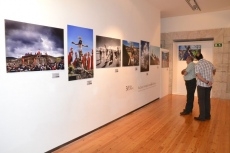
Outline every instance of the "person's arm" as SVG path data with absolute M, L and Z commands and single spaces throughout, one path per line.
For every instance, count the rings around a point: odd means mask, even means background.
M 188 74 L 188 73 L 185 69 L 183 76 L 184 74 L 184 76 Z
M 77 45 L 79 45 L 74 42 L 72 42 L 72 44 Z
M 181 72 L 182 75 L 187 75 L 189 73 L 185 70 L 187 69 L 183 69 Z
M 207 80 L 203 78 L 200 74 L 201 73 L 196 73 L 196 77 L 201 81 L 205 83 L 210 86 L 213 84 L 212 81 Z
M 213 75 L 215 75 L 216 71 L 216 69 L 213 70 Z
M 191 72 L 194 68 L 194 65 L 191 63 L 189 63 L 186 68 L 187 69 L 182 70 L 183 72 L 182 76 L 183 74 L 184 76 Z

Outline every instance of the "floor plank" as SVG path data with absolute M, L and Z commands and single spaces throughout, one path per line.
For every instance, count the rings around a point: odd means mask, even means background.
M 197 98 L 195 98 L 194 107 L 192 114 L 184 116 L 180 116 L 179 113 L 184 109 L 186 96 L 178 95 L 169 95 L 155 101 L 144 107 L 100 129 L 78 140 L 53 152 L 56 153 L 139 153 L 160 153 L 158 152 L 167 153 L 230 153 L 230 100 L 214 99 L 211 100 L 211 120 L 202 122 L 194 120 L 194 117 L 199 115 L 199 108 L 197 102 Z

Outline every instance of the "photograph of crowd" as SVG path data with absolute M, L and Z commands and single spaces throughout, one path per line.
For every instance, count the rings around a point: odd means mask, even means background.
M 123 66 L 139 66 L 139 43 L 135 42 L 127 41 L 128 40 L 123 40 L 122 43 L 122 60 Z
M 68 56 L 68 73 L 69 81 L 76 80 L 91 78 L 93 78 L 94 74 L 93 57 L 93 30 L 91 29 L 68 25 L 67 29 L 68 29 Z
M 14 72 L 23 72 L 36 71 L 59 70 L 64 70 L 64 33 L 63 29 L 56 28 L 38 25 L 21 22 L 9 20 L 5 20 L 5 31 L 6 53 L 6 67 L 7 73 Z
M 198 53 L 201 53 L 201 45 L 182 45 L 177 48 L 179 48 L 178 57 L 179 61 L 184 61 L 186 60 L 188 56 L 192 56 L 194 59 L 195 60 L 197 61 L 197 59 L 195 58 Z
M 99 68 L 107 68 L 116 67 L 120 67 L 121 63 L 121 40 L 119 39 L 112 38 L 100 36 L 97 35 L 96 38 L 96 67 Z
M 141 40 L 141 55 L 140 64 L 141 62 L 140 67 L 140 71 L 143 72 L 149 71 L 149 42 Z
M 150 44 L 150 65 L 160 65 L 160 47 L 155 46 L 151 46 Z
M 162 68 L 168 68 L 169 66 L 169 52 L 162 52 Z

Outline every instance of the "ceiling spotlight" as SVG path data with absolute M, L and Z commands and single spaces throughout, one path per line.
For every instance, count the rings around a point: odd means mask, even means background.
M 196 1 L 197 0 L 185 0 L 191 8 L 193 11 L 198 10 L 200 10 L 201 12 L 201 10 Z

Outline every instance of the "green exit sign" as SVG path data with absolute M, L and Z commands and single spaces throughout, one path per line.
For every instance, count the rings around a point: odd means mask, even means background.
M 216 43 L 215 42 L 214 47 L 222 47 L 222 43 Z

